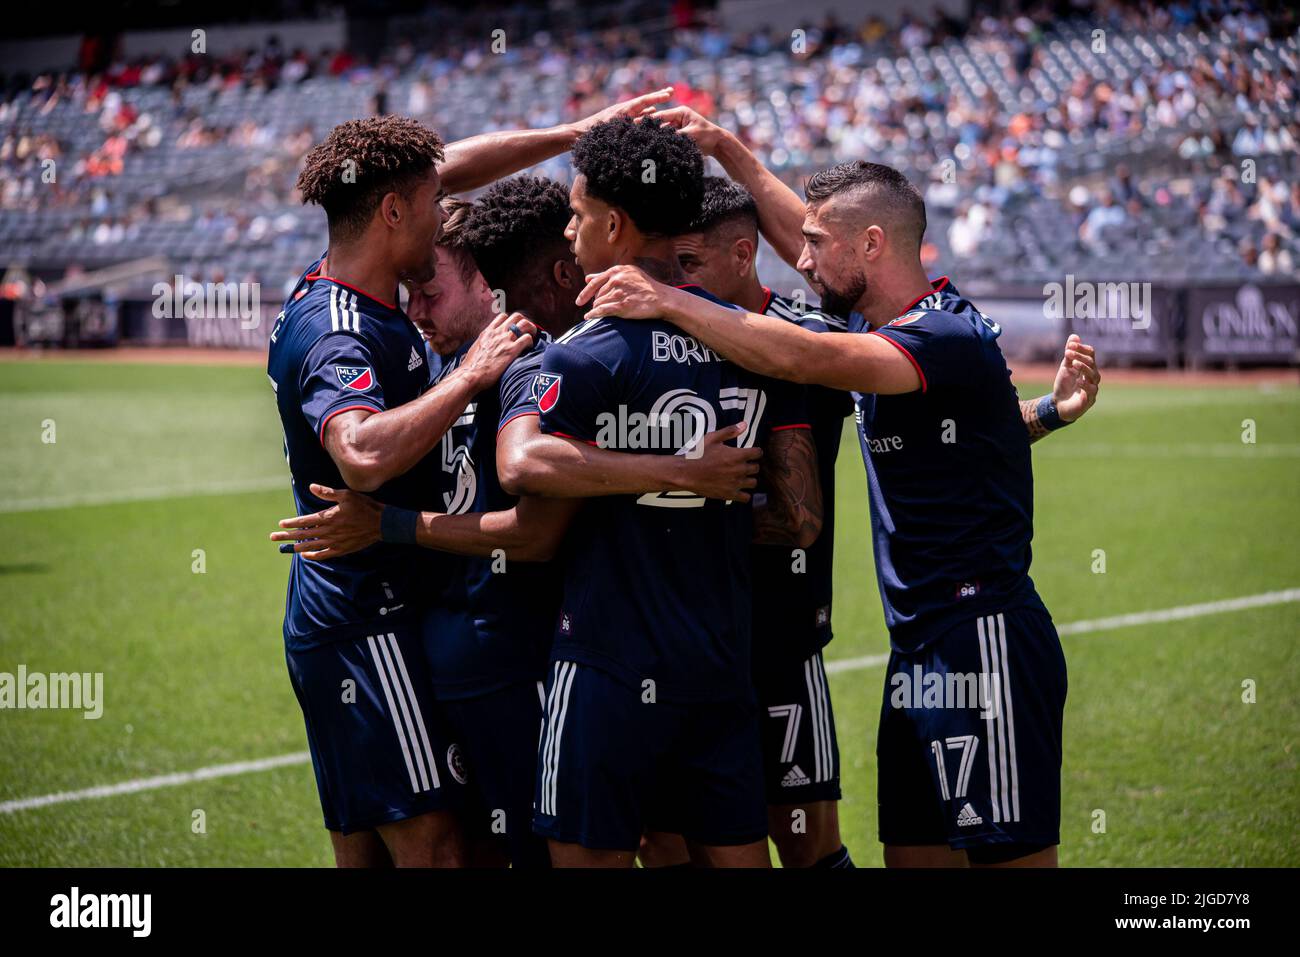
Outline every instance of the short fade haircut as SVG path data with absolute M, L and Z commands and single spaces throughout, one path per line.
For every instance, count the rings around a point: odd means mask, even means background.
M 819 203 L 835 195 L 856 191 L 870 193 L 873 205 L 883 209 L 891 220 L 901 226 L 904 234 L 912 239 L 919 250 L 927 224 L 924 201 L 919 191 L 902 173 L 888 166 L 859 160 L 840 164 L 818 172 L 809 179 L 804 190 L 808 204 Z
M 593 196 L 624 211 L 643 234 L 658 236 L 674 236 L 687 232 L 699 213 L 703 192 L 703 156 L 694 141 L 671 126 L 651 116 L 637 121 L 627 117 L 619 117 L 596 125 L 578 139 L 572 150 L 572 160 L 576 170 L 586 178 L 586 188 Z M 653 181 L 644 180 L 647 159 L 653 162 Z
M 724 225 L 739 224 L 750 227 L 757 231 L 759 219 L 757 203 L 746 187 L 724 177 L 706 175 L 700 213 L 690 227 L 690 232 L 706 232 Z
M 560 183 L 544 177 L 518 176 L 496 182 L 473 205 L 460 232 L 461 247 L 467 249 L 487 283 L 493 289 L 504 288 L 511 280 L 539 265 L 544 258 L 560 255 L 567 246 L 564 231 L 571 217 L 568 190 Z
M 444 157 L 443 143 L 437 133 L 412 118 L 388 115 L 344 122 L 333 128 L 326 138 L 309 152 L 297 182 L 304 203 L 314 203 L 323 207 L 326 213 L 331 238 L 345 241 L 355 239 L 363 233 L 384 196 L 391 191 L 408 198 L 420 180 Z M 344 179 L 346 171 L 351 171 L 355 178 Z

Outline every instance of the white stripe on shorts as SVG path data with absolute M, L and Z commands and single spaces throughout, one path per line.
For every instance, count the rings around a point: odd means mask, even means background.
M 425 758 L 419 747 L 419 738 L 415 728 L 407 695 L 407 690 L 401 682 L 393 663 L 390 650 L 383 634 L 378 639 L 378 646 L 384 666 L 393 688 L 393 695 L 397 702 L 399 711 L 406 730 L 406 739 L 410 744 L 410 750 L 414 755 L 414 761 L 420 781 L 420 791 L 428 791 L 430 787 L 430 778 Z
M 419 735 L 421 745 L 429 767 L 433 788 L 440 788 L 440 781 L 427 730 L 420 708 L 419 703 L 411 682 L 400 647 L 393 633 L 389 633 L 387 637 L 402 680 L 405 685 L 413 711 L 414 719 Z
M 367 640 L 376 668 L 387 705 L 400 744 L 410 780 L 412 791 L 418 793 L 420 789 L 412 761 L 410 749 L 401 724 L 393 698 L 385 668 L 374 637 L 370 636 Z
M 1001 707 L 986 707 L 985 712 L 986 735 L 987 743 L 986 752 L 989 771 L 989 790 L 994 824 L 1002 821 L 998 799 L 998 749 L 993 716 L 1001 711 Z M 992 671 L 985 628 L 986 619 L 980 617 L 977 621 L 977 626 L 982 672 L 992 681 Z

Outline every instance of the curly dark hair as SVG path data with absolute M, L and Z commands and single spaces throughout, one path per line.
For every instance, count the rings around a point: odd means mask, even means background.
M 474 202 L 459 233 L 459 245 L 469 251 L 490 288 L 506 288 L 510 280 L 544 262 L 548 265 L 568 247 L 563 233 L 571 216 L 567 189 L 558 182 L 545 177 L 518 176 L 496 182 Z
M 352 240 L 364 231 L 384 195 L 393 191 L 407 197 L 432 166 L 444 159 L 443 142 L 436 132 L 411 118 L 388 115 L 348 121 L 333 128 L 326 138 L 309 152 L 297 182 L 304 203 L 315 203 L 325 208 L 331 240 Z
M 735 222 L 757 229 L 759 219 L 756 201 L 746 187 L 725 177 L 706 176 L 700 213 L 692 224 L 690 232 L 702 232 Z
M 586 189 L 594 196 L 624 211 L 642 233 L 659 236 L 674 236 L 687 231 L 699 212 L 703 193 L 703 157 L 694 140 L 652 117 L 635 121 L 627 117 L 619 117 L 596 125 L 578 139 L 571 150 L 574 167 L 586 178 Z
M 860 190 L 868 200 L 873 212 L 881 212 L 898 226 L 900 233 L 912 240 L 919 249 L 927 224 L 927 220 L 923 197 L 918 189 L 899 171 L 889 166 L 859 160 L 836 165 L 815 173 L 806 183 L 805 194 L 809 204 L 819 203 L 837 194 Z

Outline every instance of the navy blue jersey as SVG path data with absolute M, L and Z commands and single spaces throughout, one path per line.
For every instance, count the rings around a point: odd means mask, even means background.
M 705 499 L 684 491 L 609 497 L 588 500 L 570 530 L 566 550 L 564 598 L 551 657 L 591 665 L 664 700 L 719 700 L 751 695 L 750 650 L 752 512 L 747 505 Z M 749 427 L 739 440 L 743 446 L 762 445 L 773 427 L 807 427 L 801 389 L 747 373 L 666 321 L 631 321 L 609 318 L 584 321 L 546 350 L 536 384 L 541 430 L 613 449 L 660 454 L 689 454 L 708 432 L 743 420 Z M 692 293 L 720 302 L 694 285 Z
M 562 574 L 557 562 L 502 562 L 489 558 L 451 556 L 459 570 L 439 603 L 425 612 L 426 648 L 433 662 L 433 679 L 442 699 L 466 698 L 490 693 L 522 680 L 542 680 L 561 598 Z M 450 514 L 508 510 L 518 501 L 501 488 L 496 469 L 496 438 L 503 423 L 521 412 L 536 411 L 532 390 L 548 340 L 543 332 L 534 346 L 508 366 L 499 383 L 479 393 L 445 437 L 439 450 L 446 480 L 436 507 Z M 457 367 L 468 350 L 468 344 L 449 361 L 442 375 Z
M 867 330 L 856 313 L 850 320 L 850 331 L 880 336 L 909 358 L 921 378 L 921 390 L 904 395 L 855 395 L 859 436 L 867 473 L 877 575 L 892 643 L 898 650 L 912 650 L 959 621 L 995 611 L 1041 605 L 1029 576 L 1033 494 L 1029 441 L 1009 371 L 996 340 L 1000 330 L 944 278 L 934 282 L 934 291 L 876 330 Z
M 323 445 L 326 424 L 336 415 L 356 408 L 378 413 L 416 399 L 428 386 L 434 360 L 413 324 L 400 309 L 322 275 L 320 260 L 300 278 L 274 325 L 269 344 L 268 374 L 275 389 L 297 514 L 309 514 L 332 504 L 310 494 L 312 482 L 337 488 L 346 487 L 340 472 Z M 373 632 L 373 622 L 384 616 L 407 616 L 430 591 L 432 584 L 444 581 L 451 562 L 443 556 L 414 547 L 378 543 L 354 554 L 319 563 L 292 556 L 284 624 L 285 641 L 292 651 Z M 410 471 L 369 494 L 381 502 L 414 509 L 429 505 L 440 481 L 436 463 L 429 456 Z
M 760 667 L 766 662 L 804 661 L 825 646 L 832 638 L 831 619 L 835 504 L 835 469 L 845 418 L 853 412 L 853 400 L 847 392 L 816 386 L 807 388 L 807 411 L 816 448 L 823 507 L 823 525 L 817 540 L 800 555 L 789 545 L 753 545 L 753 629 L 755 665 Z M 817 332 L 846 330 L 843 320 L 818 311 L 797 309 L 792 303 L 768 290 L 763 313 Z

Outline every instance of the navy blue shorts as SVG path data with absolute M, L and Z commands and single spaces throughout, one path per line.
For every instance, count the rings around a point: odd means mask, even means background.
M 766 799 L 769 804 L 795 804 L 840 799 L 839 757 L 834 719 L 822 655 L 820 650 L 808 659 L 766 664 L 755 670 L 754 681 L 761 718 Z
M 457 752 L 434 698 L 419 634 L 406 628 L 380 631 L 378 624 L 374 636 L 338 641 L 305 651 L 285 652 L 290 678 L 303 714 L 326 827 L 346 834 L 435 811 L 458 809 L 463 799 L 463 788 L 447 764 Z
M 1066 664 L 1051 617 L 1039 609 L 1018 609 L 967 621 L 943 633 L 913 653 L 892 652 L 887 671 L 877 744 L 880 841 L 893 845 L 947 845 L 957 850 L 1011 844 L 1039 848 L 1059 843 L 1062 719 L 1067 690 Z
M 442 701 L 442 707 L 464 752 L 464 765 L 451 771 L 467 780 L 470 793 L 464 813 L 471 836 L 499 839 L 515 868 L 545 868 L 551 865 L 546 841 L 533 832 L 531 824 L 539 738 L 541 732 L 543 682 L 526 680 L 480 696 Z
M 764 839 L 767 831 L 757 707 L 752 699 L 689 703 L 643 703 L 641 692 L 594 667 L 561 661 L 553 663 L 547 683 L 545 723 L 539 755 L 533 828 L 544 837 L 593 849 L 636 850 L 644 830 L 680 833 L 689 841 L 708 846 L 736 846 Z

